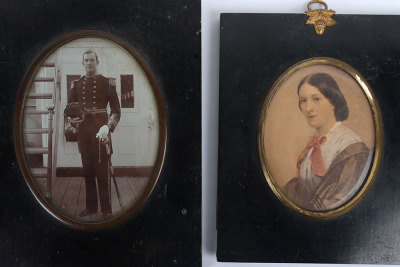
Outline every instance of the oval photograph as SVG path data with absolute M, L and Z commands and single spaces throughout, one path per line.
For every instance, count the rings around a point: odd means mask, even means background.
M 22 170 L 32 191 L 43 206 L 52 214 L 67 224 L 81 228 L 92 229 L 109 227 L 133 215 L 144 203 L 155 185 L 162 165 L 165 149 L 166 131 L 164 106 L 161 94 L 153 75 L 146 64 L 135 50 L 120 40 L 103 32 L 77 32 L 55 41 L 40 54 L 27 74 L 23 83 L 16 112 L 18 123 L 16 129 L 17 152 Z
M 289 69 L 276 81 L 265 99 L 260 119 L 259 134 L 259 150 L 261 163 L 266 178 L 273 191 L 280 200 L 291 209 L 301 214 L 317 218 L 331 218 L 347 212 L 360 202 L 374 181 L 381 154 L 382 138 L 382 128 L 379 108 L 371 90 L 366 82 L 358 72 L 344 62 L 329 58 L 313 58 L 297 63 Z

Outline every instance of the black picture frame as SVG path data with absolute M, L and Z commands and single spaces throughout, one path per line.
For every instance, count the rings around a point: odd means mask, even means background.
M 1 136 L 1 166 L 5 171 L 2 175 L 0 205 L 2 210 L 0 247 L 4 248 L 0 261 L 0 265 L 50 265 L 67 266 L 114 265 L 201 266 L 201 150 L 192 147 L 201 147 L 201 94 L 200 35 L 196 33 L 200 27 L 200 0 L 189 3 L 182 1 L 167 2 L 157 1 L 112 2 L 99 0 L 95 2 L 54 2 L 38 1 L 34 3 L 8 2 L 1 3 L 4 29 L 2 36 L 5 41 L 2 45 L 1 60 L 8 63 L 1 66 L 1 113 L 3 118 Z M 17 96 L 25 75 L 32 63 L 48 44 L 59 38 L 76 31 L 100 31 L 113 35 L 135 47 L 149 65 L 159 86 L 165 104 L 167 133 L 165 156 L 158 180 L 150 196 L 135 215 L 112 227 L 100 230 L 80 230 L 60 222 L 43 209 L 30 190 L 19 167 L 14 146 L 13 136 Z
M 322 36 L 316 34 L 313 27 L 304 24 L 308 16 L 301 14 L 221 14 L 220 69 L 220 86 L 218 194 L 218 220 L 217 261 L 247 262 L 310 263 L 397 264 L 400 260 L 392 248 L 398 248 L 398 234 L 395 229 L 399 223 L 398 192 L 400 185 L 398 177 L 399 146 L 398 105 L 400 95 L 397 89 L 400 80 L 396 74 L 399 70 L 399 37 L 392 34 L 400 20 L 399 16 L 345 15 L 335 15 L 336 26 L 327 28 Z M 318 220 L 302 216 L 286 207 L 271 190 L 264 176 L 258 153 L 258 142 L 259 120 L 264 99 L 278 77 L 297 62 L 314 57 L 331 57 L 347 63 L 360 72 L 370 85 L 382 112 L 383 134 L 382 157 L 375 181 L 363 200 L 352 210 L 338 217 L 325 220 Z

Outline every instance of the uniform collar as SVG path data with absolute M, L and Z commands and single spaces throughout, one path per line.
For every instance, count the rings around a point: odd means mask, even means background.
M 92 78 L 100 76 L 102 74 L 97 74 L 93 76 L 84 75 L 85 78 Z

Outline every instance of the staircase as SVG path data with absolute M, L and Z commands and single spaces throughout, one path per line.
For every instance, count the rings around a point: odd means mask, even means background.
M 42 65 L 38 71 L 32 83 L 25 102 L 23 127 L 24 131 L 24 141 L 25 153 L 27 161 L 31 174 L 34 179 L 42 178 L 46 178 L 46 192 L 43 192 L 47 199 L 51 199 L 52 195 L 52 183 L 55 176 L 55 159 L 57 144 L 57 134 L 53 129 L 57 129 L 58 119 L 54 122 L 54 114 L 60 110 L 54 108 L 60 105 L 60 75 L 55 62 L 47 62 Z

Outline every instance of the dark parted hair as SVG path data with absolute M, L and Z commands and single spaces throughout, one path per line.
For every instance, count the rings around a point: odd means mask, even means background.
M 324 73 L 314 73 L 316 74 L 311 74 L 302 79 L 299 84 L 297 92 L 299 96 L 300 89 L 304 84 L 308 84 L 317 88 L 330 102 L 334 107 L 334 114 L 337 121 L 343 121 L 347 119 L 349 115 L 349 111 L 347 103 L 338 85 L 334 79 L 328 74 Z M 300 103 L 299 107 L 300 109 Z
M 97 54 L 94 50 L 89 49 L 85 51 L 82 56 L 82 63 L 84 60 L 84 55 L 86 54 L 90 54 L 94 53 L 95 54 L 96 62 L 99 62 Z

